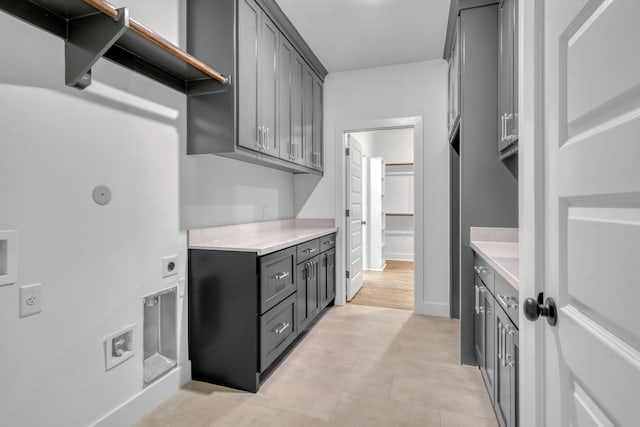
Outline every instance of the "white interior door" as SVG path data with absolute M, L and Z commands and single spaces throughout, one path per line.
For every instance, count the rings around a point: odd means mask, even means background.
M 520 389 L 525 409 L 521 414 L 521 424 L 553 426 L 640 426 L 640 275 L 637 270 L 640 259 L 640 48 L 640 0 L 545 0 L 533 33 L 538 32 L 544 65 L 529 83 L 542 83 L 541 101 L 543 125 L 544 153 L 540 158 L 538 173 L 544 180 L 543 214 L 544 232 L 535 233 L 535 245 L 542 248 L 539 289 L 557 302 L 558 324 L 552 327 L 540 319 L 535 326 L 541 330 L 540 346 L 527 346 L 537 354 L 536 364 L 524 365 L 520 378 L 532 380 L 531 370 L 536 369 L 539 379 L 536 405 L 529 405 L 527 399 L 535 398 L 525 382 Z M 525 329 L 521 330 L 523 340 L 531 342 L 536 338 Z M 532 291 L 532 283 L 523 283 L 521 290 Z M 524 144 L 543 143 L 532 139 Z M 532 228 L 524 228 L 525 238 Z M 523 15 L 522 23 L 530 21 Z
M 347 146 L 349 154 L 346 161 L 347 169 L 346 173 L 347 179 L 347 199 L 346 204 L 349 211 L 349 215 L 346 219 L 347 239 L 347 269 L 349 276 L 346 281 L 347 296 L 347 300 L 350 301 L 360 289 L 362 285 L 363 253 L 362 211 L 362 147 L 360 143 L 350 135 L 347 135 Z

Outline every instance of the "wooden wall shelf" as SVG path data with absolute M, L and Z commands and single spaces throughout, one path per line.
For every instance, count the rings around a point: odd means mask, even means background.
M 387 213 L 384 215 L 389 216 L 394 216 L 409 217 L 413 217 L 414 215 L 414 213 Z
M 414 163 L 412 162 L 410 163 L 386 163 L 385 166 L 388 167 L 408 166 L 414 166 Z
M 0 4 L 1 10 L 64 39 L 65 45 L 66 85 L 82 89 L 91 84 L 91 69 L 97 60 L 103 57 L 186 94 L 198 94 L 225 91 L 231 79 L 222 75 L 130 17 L 126 8 L 118 9 L 103 0 L 3 0 Z

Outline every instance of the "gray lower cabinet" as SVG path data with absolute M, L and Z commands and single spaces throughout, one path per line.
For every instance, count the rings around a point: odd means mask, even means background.
M 298 313 L 298 326 L 300 331 L 306 330 L 310 324 L 320 312 L 320 283 L 318 275 L 319 273 L 319 256 L 315 256 L 297 266 L 297 291 Z
M 475 338 L 474 347 L 478 364 L 495 412 L 500 427 L 518 427 L 518 363 L 519 357 L 518 334 L 518 291 L 507 283 L 505 279 L 488 267 L 488 263 L 476 254 L 475 271 L 475 292 L 476 296 L 475 315 Z
M 207 62 L 216 64 L 223 74 L 231 76 L 231 83 L 223 88 L 209 88 L 205 85 L 189 87 L 187 154 L 216 154 L 296 173 L 322 174 L 322 86 L 326 71 L 273 0 L 220 0 L 213 2 L 202 0 L 187 0 L 187 42 L 189 52 Z
M 189 249 L 189 274 L 189 350 L 193 379 L 255 392 L 259 389 L 261 382 L 269 375 L 292 346 L 335 298 L 335 233 L 259 257 L 253 252 Z

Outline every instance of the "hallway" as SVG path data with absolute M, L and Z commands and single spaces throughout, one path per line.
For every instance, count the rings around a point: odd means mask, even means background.
M 478 368 L 459 365 L 458 321 L 442 318 L 414 315 L 410 311 L 349 304 L 345 306 L 331 308 L 255 395 L 199 382 L 191 382 L 137 423 L 135 427 L 282 426 L 349 426 L 491 427 L 498 426 Z
M 408 310 L 413 310 L 414 306 L 414 263 L 410 261 L 400 261 L 386 260 L 387 265 L 384 271 L 373 271 L 369 270 L 363 271 L 363 284 L 361 289 L 352 300 L 351 303 L 360 305 L 393 308 Z

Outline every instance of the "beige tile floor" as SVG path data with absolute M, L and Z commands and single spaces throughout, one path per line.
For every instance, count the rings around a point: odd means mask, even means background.
M 324 316 L 255 395 L 195 381 L 188 384 L 137 423 L 136 427 L 161 427 L 178 426 L 201 427 L 226 426 L 275 426 L 282 427 L 351 426 L 496 427 L 497 423 L 479 372 L 475 367 L 459 366 L 458 321 L 412 314 L 411 311 L 349 304 L 342 307 L 334 307 Z

